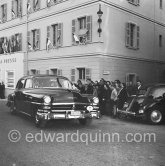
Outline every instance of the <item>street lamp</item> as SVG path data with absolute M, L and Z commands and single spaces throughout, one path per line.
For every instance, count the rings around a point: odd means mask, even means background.
M 99 4 L 99 11 L 97 12 L 98 18 L 99 16 L 98 20 L 99 28 L 98 27 L 99 38 L 101 35 L 102 30 L 101 27 L 102 19 L 101 19 L 103 12 L 101 10 L 101 4 Z

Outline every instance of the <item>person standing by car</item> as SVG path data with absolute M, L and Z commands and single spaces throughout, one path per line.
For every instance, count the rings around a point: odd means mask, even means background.
M 120 85 L 120 89 L 118 93 L 117 106 L 118 109 L 122 109 L 124 105 L 125 102 L 127 101 L 128 97 L 127 91 L 124 83 L 120 83 L 119 87 Z
M 99 100 L 100 108 L 101 115 L 105 115 L 106 109 L 106 102 L 107 92 L 105 88 L 105 83 L 103 79 L 101 79 L 99 83 L 100 85 L 98 91 L 98 96 Z
M 5 86 L 3 81 L 1 86 L 2 90 L 2 99 L 5 99 Z
M 140 94 L 140 90 L 142 89 L 142 84 L 141 80 L 138 80 L 137 83 L 136 94 Z
M 87 94 L 93 94 L 93 87 L 92 82 L 90 78 L 87 79 L 86 93 Z
M 79 81 L 78 79 L 77 83 L 77 87 L 81 94 L 84 94 L 85 92 L 85 88 L 80 79 Z

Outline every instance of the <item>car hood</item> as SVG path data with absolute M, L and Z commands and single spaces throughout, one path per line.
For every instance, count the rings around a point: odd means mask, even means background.
M 31 94 L 33 96 L 38 96 L 42 97 L 46 95 L 50 96 L 52 98 L 52 102 L 55 103 L 65 103 L 76 102 L 87 103 L 89 102 L 87 97 L 85 97 L 81 96 L 81 95 L 78 91 L 67 89 L 58 88 L 54 89 L 50 88 L 52 89 L 46 88 L 48 89 L 43 88 L 45 89 L 35 89 L 25 92 Z

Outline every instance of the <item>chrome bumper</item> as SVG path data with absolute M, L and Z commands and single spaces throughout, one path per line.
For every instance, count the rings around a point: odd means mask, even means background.
M 131 112 L 126 110 L 119 110 L 118 108 L 117 112 L 123 114 L 132 116 L 137 117 L 142 117 L 146 115 L 143 114 L 136 114 L 135 112 Z
M 96 119 L 100 118 L 100 111 L 94 111 L 94 110 L 90 112 L 87 113 L 86 111 L 74 110 L 53 110 L 50 112 L 41 112 L 41 110 L 38 110 L 37 114 L 39 119 L 47 120 L 56 119 L 77 119 L 92 118 L 98 118 Z

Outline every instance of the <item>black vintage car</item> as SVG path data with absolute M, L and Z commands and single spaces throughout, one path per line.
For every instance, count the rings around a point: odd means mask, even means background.
M 53 119 L 78 119 L 81 124 L 85 125 L 88 119 L 92 119 L 93 117 L 98 118 L 100 114 L 99 109 L 99 100 L 95 96 L 92 100 L 82 96 L 79 91 L 75 89 L 70 81 L 66 78 L 61 76 L 47 75 L 36 75 L 34 76 L 26 76 L 21 78 L 18 82 L 15 89 L 14 93 L 10 94 L 8 97 L 7 105 L 10 109 L 12 114 L 19 112 L 23 113 L 34 118 L 36 126 L 40 126 L 44 127 L 47 121 Z
M 119 110 L 118 108 L 117 113 L 119 115 L 124 114 L 128 116 L 137 117 L 141 117 L 146 120 L 147 120 L 152 124 L 159 124 L 165 120 L 165 84 L 154 84 L 156 85 L 149 86 L 145 93 L 142 96 L 142 94 L 134 96 L 129 97 L 128 101 L 124 103 L 123 109 Z

